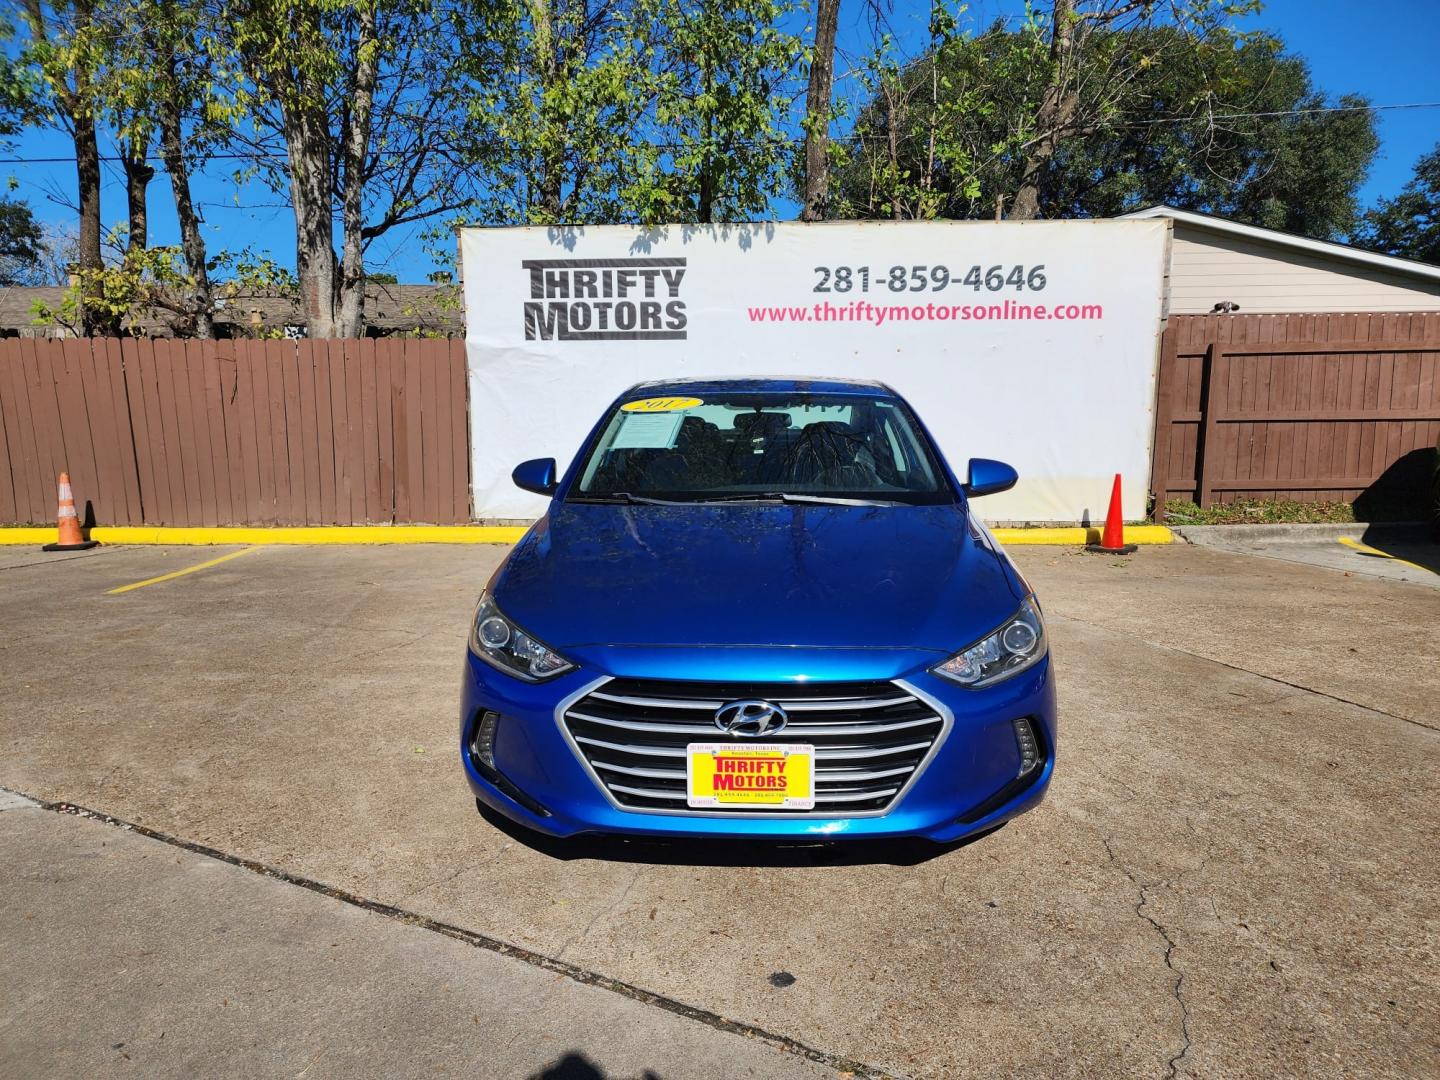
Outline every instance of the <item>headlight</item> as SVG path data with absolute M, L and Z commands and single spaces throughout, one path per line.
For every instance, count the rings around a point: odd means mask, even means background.
M 932 669 L 935 673 L 969 688 L 981 688 L 1009 678 L 1034 665 L 1046 654 L 1047 648 L 1044 625 L 1033 598 L 1026 598 L 1017 614 L 988 636 Z
M 573 664 L 522 630 L 499 611 L 490 594 L 482 594 L 474 619 L 469 639 L 469 650 L 478 658 L 497 668 L 526 681 L 541 681 L 573 669 Z

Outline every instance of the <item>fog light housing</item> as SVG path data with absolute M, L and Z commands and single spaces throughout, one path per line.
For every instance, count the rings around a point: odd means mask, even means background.
M 1027 775 L 1041 764 L 1043 759 L 1038 741 L 1031 720 L 1027 718 L 1016 718 L 1012 723 L 1019 753 L 1020 761 L 1017 777 Z
M 500 715 L 492 711 L 485 711 L 481 715 L 476 725 L 470 748 L 472 759 L 479 767 L 493 774 L 498 772 L 495 762 L 495 747 L 500 719 Z
M 544 805 L 522 791 L 501 773 L 496 764 L 495 751 L 501 717 L 497 712 L 487 710 L 478 715 L 469 746 L 470 762 L 479 775 L 509 798 L 539 817 L 550 817 L 551 813 Z

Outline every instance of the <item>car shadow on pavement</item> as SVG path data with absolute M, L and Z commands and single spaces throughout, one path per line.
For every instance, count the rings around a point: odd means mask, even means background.
M 1432 524 L 1395 526 L 1380 524 L 1369 525 L 1362 535 L 1357 554 L 1374 558 L 1395 559 L 1440 576 L 1440 520 Z
M 654 865 L 725 867 L 795 867 L 878 865 L 915 866 L 989 837 L 1006 823 L 948 845 L 918 839 L 856 840 L 841 842 L 806 842 L 686 838 L 682 840 L 585 835 L 565 839 L 546 836 L 521 826 L 477 800 L 480 816 L 511 839 L 543 855 L 566 862 L 581 859 Z
M 607 1080 L 607 1075 L 583 1054 L 576 1052 L 569 1052 L 562 1058 L 542 1071 L 531 1076 L 528 1080 Z M 662 1080 L 658 1074 L 648 1069 L 636 1080 Z

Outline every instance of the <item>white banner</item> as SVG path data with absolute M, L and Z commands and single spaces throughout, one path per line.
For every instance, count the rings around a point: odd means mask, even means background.
M 461 232 L 471 409 L 475 514 L 480 519 L 531 519 L 543 512 L 545 500 L 512 487 L 509 472 L 523 459 L 554 456 L 563 471 L 608 403 L 630 385 L 649 380 L 712 376 L 823 376 L 882 380 L 911 401 L 963 482 L 968 457 L 992 457 L 1011 463 L 1022 476 L 1016 489 L 975 503 L 989 521 L 1103 521 L 1114 474 L 1123 474 L 1125 517 L 1141 518 L 1146 504 L 1167 224 L 1162 220 L 1001 223 L 782 223 L 718 226 L 466 229 Z

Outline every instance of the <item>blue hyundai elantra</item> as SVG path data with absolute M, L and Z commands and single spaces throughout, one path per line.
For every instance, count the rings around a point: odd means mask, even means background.
M 470 631 L 461 702 L 461 758 L 477 800 L 540 833 L 811 839 L 920 837 L 944 843 L 986 830 L 1040 803 L 1052 775 L 1057 741 L 1055 691 L 1042 612 L 1027 583 L 968 505 L 970 499 L 1013 487 L 1017 473 L 1002 462 L 973 458 L 960 484 L 908 403 L 882 384 L 833 380 L 714 380 L 641 384 L 610 405 L 563 477 L 552 459 L 526 461 L 513 471 L 516 485 L 551 498 L 548 509 L 498 568 L 480 598 Z

